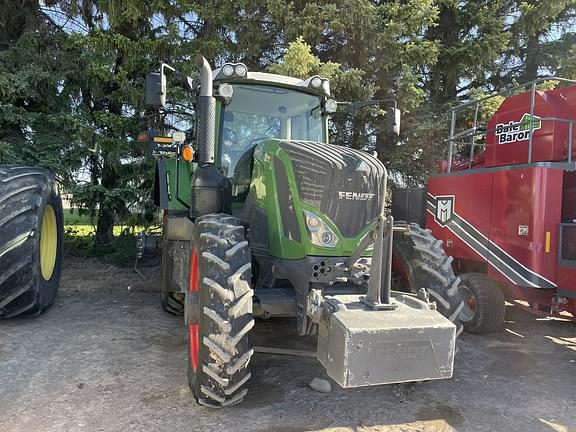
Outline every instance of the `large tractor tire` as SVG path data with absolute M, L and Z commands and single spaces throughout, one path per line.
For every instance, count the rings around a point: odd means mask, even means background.
M 456 325 L 458 336 L 462 331 L 463 327 L 459 316 L 465 307 L 458 287 L 461 280 L 455 276 L 452 267 L 452 257 L 447 256 L 442 247 L 442 241 L 433 237 L 430 230 L 424 229 L 416 224 L 408 224 L 408 231 L 398 231 L 394 232 L 393 251 L 393 270 L 395 281 L 404 290 L 416 293 L 421 288 L 426 288 L 432 300 L 436 302 L 438 311 Z
M 54 177 L 49 171 L 38 168 L 0 166 L 0 318 L 9 318 L 24 314 L 40 314 L 54 302 L 57 291 L 61 272 L 63 245 L 63 214 L 61 200 L 57 193 Z
M 161 297 L 161 305 L 164 312 L 174 315 L 183 315 L 184 311 L 184 295 L 183 293 L 171 291 L 167 289 L 168 287 L 173 288 L 179 284 L 174 279 L 174 255 L 173 257 L 175 247 L 177 242 L 168 240 L 163 232 L 162 258 L 161 267 L 161 274 L 162 278 L 160 290 Z M 166 226 L 166 222 L 164 222 L 164 226 Z
M 216 408 L 234 405 L 242 401 L 247 392 L 247 384 L 251 376 L 249 365 L 253 350 L 248 336 L 255 323 L 252 314 L 253 292 L 251 285 L 251 256 L 248 243 L 245 239 L 244 228 L 236 218 L 223 214 L 214 214 L 196 219 L 193 232 L 190 268 L 190 289 L 187 294 L 185 317 L 188 328 L 189 356 L 188 379 L 196 401 L 203 405 Z
M 465 306 L 461 314 L 461 319 L 465 331 L 470 333 L 481 334 L 491 333 L 501 331 L 503 327 L 505 316 L 505 298 L 499 285 L 484 274 L 476 273 L 466 273 L 460 275 L 461 282 L 459 288 L 464 301 Z
M 162 244 L 161 281 L 160 288 L 162 309 L 169 314 L 182 316 L 184 312 L 184 307 L 185 293 L 188 283 L 188 278 L 190 253 L 189 238 L 185 240 L 181 238 L 177 239 L 169 237 L 168 232 L 170 231 L 171 219 L 168 210 L 164 210 L 163 223 Z M 184 219 L 188 220 L 188 211 L 170 211 L 170 215 L 178 215 L 179 220 Z
M 181 293 L 170 292 L 161 290 L 161 304 L 163 311 L 169 314 L 173 315 L 177 315 L 181 316 L 184 312 L 184 306 L 183 299 L 184 295 Z

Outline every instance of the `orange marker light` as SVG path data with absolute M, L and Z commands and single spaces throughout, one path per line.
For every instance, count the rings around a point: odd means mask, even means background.
M 181 150 L 181 156 L 185 161 L 190 162 L 193 160 L 194 154 L 194 150 L 188 145 L 184 146 L 183 146 Z
M 148 131 L 142 131 L 138 133 L 137 137 L 137 141 L 140 142 L 146 142 L 149 140 L 149 136 Z

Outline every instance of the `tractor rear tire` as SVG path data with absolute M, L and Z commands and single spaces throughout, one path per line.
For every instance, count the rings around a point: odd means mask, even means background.
M 193 231 L 190 266 L 190 290 L 187 294 L 185 318 L 188 328 L 189 357 L 188 376 L 189 384 L 198 403 L 205 406 L 216 408 L 234 405 L 242 401 L 247 392 L 247 384 L 251 376 L 249 364 L 254 351 L 249 340 L 249 334 L 254 325 L 252 310 L 253 304 L 253 291 L 251 287 L 251 255 L 248 243 L 245 239 L 244 228 L 237 219 L 225 214 L 215 214 L 204 216 L 196 219 Z
M 460 275 L 461 282 L 459 288 L 464 299 L 465 305 L 461 318 L 465 331 L 469 333 L 480 334 L 484 334 L 498 332 L 502 330 L 504 322 L 506 309 L 504 296 L 498 283 L 492 280 L 483 274 L 477 273 L 467 273 Z
M 442 241 L 433 237 L 430 230 L 424 229 L 413 223 L 408 225 L 409 231 L 394 231 L 393 252 L 394 262 L 401 267 L 402 273 L 406 276 L 409 291 L 417 293 L 420 288 L 425 288 L 429 293 L 431 300 L 435 300 L 439 312 L 455 324 L 457 337 L 462 331 L 463 327 L 459 317 L 464 306 L 458 286 L 461 280 L 455 276 L 452 267 L 452 257 L 447 256 L 442 247 Z
M 161 305 L 164 312 L 174 315 L 182 316 L 184 312 L 184 301 L 188 275 L 190 266 L 189 261 L 190 255 L 189 246 L 189 242 L 169 239 L 166 234 L 168 215 L 166 212 L 163 222 L 162 257 L 161 266 L 161 282 L 160 286 L 161 300 Z
M 161 304 L 163 311 L 169 314 L 173 315 L 182 316 L 184 312 L 184 304 L 183 302 L 184 294 L 180 293 L 172 292 L 161 290 Z
M 40 314 L 52 304 L 56 296 L 61 272 L 63 245 L 63 213 L 61 200 L 57 193 L 54 176 L 49 171 L 40 168 L 0 166 L 0 318 L 10 318 L 24 314 Z

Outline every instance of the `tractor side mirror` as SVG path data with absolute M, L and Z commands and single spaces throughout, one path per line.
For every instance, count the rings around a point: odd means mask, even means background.
M 400 131 L 401 113 L 399 109 L 395 107 L 387 107 L 386 127 L 386 131 L 397 136 L 400 136 Z
M 148 73 L 146 77 L 145 90 L 146 97 L 145 100 L 147 106 L 154 107 L 164 107 L 166 104 L 166 76 L 162 73 Z

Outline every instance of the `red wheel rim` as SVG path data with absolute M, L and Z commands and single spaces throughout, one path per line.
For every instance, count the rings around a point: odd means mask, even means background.
M 476 298 L 468 286 L 463 284 L 459 286 L 459 288 L 461 294 L 465 305 L 461 312 L 460 317 L 461 322 L 468 322 L 473 320 L 476 313 L 477 304 L 477 300 Z
M 400 282 L 400 287 L 394 288 L 391 289 L 402 290 L 404 287 L 411 291 L 412 287 L 410 285 L 407 271 L 403 263 L 397 256 L 393 255 L 392 260 L 392 276 Z
M 193 371 L 196 372 L 198 365 L 199 343 L 199 324 L 190 324 L 188 329 L 190 353 L 189 353 Z M 189 292 L 199 292 L 200 279 L 198 261 L 198 254 L 195 248 L 192 255 L 190 273 L 190 281 Z
M 193 371 L 196 372 L 198 364 L 199 337 L 199 324 L 190 324 L 189 327 L 190 352 L 192 367 Z

